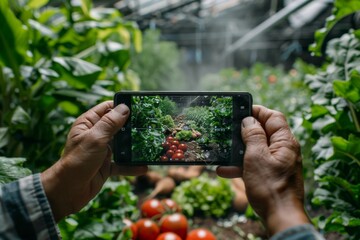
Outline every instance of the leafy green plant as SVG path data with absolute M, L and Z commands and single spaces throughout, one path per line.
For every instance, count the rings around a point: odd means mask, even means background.
M 176 138 L 181 141 L 189 141 L 193 138 L 193 134 L 192 131 L 186 130 L 182 130 L 176 133 Z
M 26 164 L 32 169 L 42 169 L 48 166 L 59 157 L 66 138 L 67 131 L 76 116 L 98 102 L 107 99 L 111 99 L 115 91 L 122 89 L 138 89 L 139 85 L 138 79 L 135 73 L 127 70 L 130 63 L 130 52 L 141 51 L 141 33 L 135 23 L 124 21 L 117 9 L 92 8 L 92 0 L 72 1 L 66 1 L 58 7 L 48 6 L 49 0 L 38 1 L 2 0 L 0 4 L 0 115 L 0 154 L 9 157 L 26 157 Z
M 223 148 L 228 148 L 231 144 L 228 137 L 232 135 L 232 98 L 228 97 L 218 98 L 211 98 L 211 105 L 210 109 L 211 115 L 211 139 L 217 143 Z
M 331 211 L 330 215 L 322 216 L 315 219 L 318 226 L 329 232 L 335 231 L 345 235 L 347 239 L 360 239 L 360 233 L 360 139 L 360 58 L 360 30 L 351 31 L 340 38 L 331 40 L 328 45 L 326 53 L 329 61 L 324 72 L 320 71 L 316 74 L 307 76 L 306 82 L 313 92 L 311 110 L 304 120 L 304 125 L 308 130 L 315 143 L 312 150 L 316 167 L 315 172 L 315 179 L 318 183 L 312 201 L 315 205 L 323 206 Z M 343 5 L 344 11 L 348 11 L 351 5 Z M 337 1 L 336 8 L 343 1 Z
M 124 226 L 123 219 L 127 218 L 133 220 L 137 219 L 139 215 L 139 211 L 137 207 L 137 197 L 131 190 L 131 186 L 127 180 L 121 180 L 123 181 L 116 182 L 110 181 L 106 182 L 100 193 L 91 201 L 78 213 L 70 216 L 60 222 L 59 226 L 63 239 L 120 239 L 130 239 L 125 237 L 127 233 L 123 231 Z
M 133 56 L 130 68 L 134 70 L 138 73 L 141 80 L 141 84 L 140 88 L 144 90 L 177 90 L 184 89 L 186 85 L 180 69 L 180 53 L 175 43 L 167 41 L 160 40 L 160 32 L 157 30 L 146 30 L 144 34 L 144 38 L 142 46 L 142 52 Z
M 0 184 L 2 184 L 13 181 L 31 174 L 30 170 L 23 167 L 23 163 L 25 162 L 25 158 L 10 158 L 0 157 Z
M 208 106 L 196 106 L 194 107 L 190 107 L 184 110 L 185 114 L 186 120 L 193 121 L 194 121 L 197 126 L 205 129 L 209 129 L 211 122 L 211 113 Z
M 188 181 L 183 182 L 178 186 L 176 187 L 172 196 L 172 199 L 180 205 L 186 215 L 191 216 L 195 214 L 202 214 L 206 216 L 211 216 L 220 217 L 225 216 L 230 208 L 232 203 L 233 193 L 231 189 L 229 181 L 225 179 L 217 177 L 218 178 L 211 178 L 206 174 L 202 174 L 200 177 L 192 179 Z

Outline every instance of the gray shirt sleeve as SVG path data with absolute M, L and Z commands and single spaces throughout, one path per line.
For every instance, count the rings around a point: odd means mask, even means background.
M 53 217 L 51 209 L 41 183 L 40 174 L 37 174 L 28 176 L 17 181 L 0 186 L 0 239 L 60 239 L 59 230 Z
M 269 239 L 272 240 L 325 240 L 323 236 L 310 224 L 303 224 L 305 225 L 301 225 L 289 228 L 283 231 L 276 234 Z

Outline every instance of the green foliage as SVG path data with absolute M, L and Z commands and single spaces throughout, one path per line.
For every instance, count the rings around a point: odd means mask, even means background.
M 254 104 L 261 104 L 270 108 L 278 110 L 284 113 L 285 115 L 290 116 L 294 113 L 300 113 L 304 106 L 310 105 L 309 96 L 309 92 L 304 84 L 302 80 L 307 73 L 315 73 L 315 68 L 300 61 L 297 61 L 293 69 L 288 72 L 284 71 L 281 67 L 271 67 L 261 63 L 257 63 L 249 69 L 243 69 L 239 71 L 234 69 L 225 69 L 216 74 L 210 74 L 201 79 L 200 84 L 200 90 L 225 91 L 244 91 L 252 93 Z
M 186 130 L 182 130 L 176 133 L 176 138 L 181 141 L 189 141 L 193 138 L 193 134 L 192 131 Z
M 132 62 L 130 68 L 138 72 L 141 82 L 141 89 L 146 90 L 179 90 L 185 88 L 185 83 L 180 68 L 180 53 L 175 43 L 166 41 L 160 41 L 160 32 L 156 30 L 148 30 L 144 32 L 143 49 L 141 53 L 133 56 Z
M 164 115 L 170 115 L 172 116 L 177 113 L 178 110 L 175 102 L 171 101 L 168 97 L 166 97 L 160 102 L 159 107 L 160 109 Z
M 124 21 L 117 9 L 103 8 L 92 9 L 92 4 L 91 0 L 75 1 L 65 1 L 58 7 L 47 6 L 48 0 L 37 1 L 1 0 L 0 5 L 0 123 L 1 130 L 0 154 L 9 157 L 24 157 L 29 160 L 25 163 L 33 169 L 42 169 L 48 166 L 59 157 L 70 125 L 78 115 L 97 103 L 106 99 L 112 99 L 114 92 L 124 89 L 139 89 L 138 79 L 135 73 L 127 70 L 130 63 L 130 52 L 141 50 L 141 32 L 134 23 Z
M 315 36 L 315 43 L 313 43 L 310 47 L 310 51 L 311 51 L 316 55 L 321 57 L 324 42 L 327 36 L 331 30 L 339 21 L 348 16 L 360 10 L 360 2 L 357 0 L 335 0 L 333 11 L 333 14 L 327 18 L 325 27 L 316 31 Z
M 226 215 L 232 204 L 233 193 L 230 186 L 230 182 L 227 180 L 219 177 L 215 178 L 210 178 L 207 174 L 203 174 L 199 177 L 188 181 L 183 182 L 175 188 L 172 198 L 175 201 L 180 205 L 184 213 L 188 216 L 192 216 L 195 214 L 202 214 L 206 216 L 222 217 Z
M 170 115 L 166 115 L 162 117 L 161 120 L 162 125 L 166 128 L 169 129 L 173 128 L 175 125 L 173 120 L 171 116 Z
M 132 129 L 132 150 L 136 155 L 136 159 L 140 161 L 160 161 L 159 157 L 162 150 L 163 149 L 162 144 L 165 138 L 165 131 L 169 125 L 175 124 L 169 115 L 164 115 L 162 111 L 159 106 L 161 105 L 163 101 L 169 102 L 171 100 L 163 98 L 156 96 L 142 96 L 140 97 L 133 97 L 131 117 L 132 124 L 137 127 Z
M 210 110 L 211 114 L 211 139 L 218 143 L 223 149 L 231 146 L 231 140 L 228 140 L 232 133 L 232 110 L 233 106 L 231 97 L 217 98 L 211 98 L 211 106 Z
M 0 184 L 2 184 L 13 181 L 31 174 L 30 170 L 23 167 L 23 163 L 25 162 L 25 158 L 11 158 L 1 157 L 0 155 Z
M 203 129 L 208 129 L 210 128 L 211 120 L 212 115 L 208 106 L 196 106 L 194 107 L 190 107 L 184 110 L 185 112 L 185 114 L 186 120 L 193 121 L 194 121 L 197 126 L 199 127 L 203 127 Z
M 116 239 L 125 239 L 121 236 L 128 233 L 122 233 L 124 226 L 123 219 L 127 218 L 133 220 L 137 219 L 139 215 L 139 211 L 137 207 L 137 197 L 132 193 L 130 184 L 125 180 L 118 182 L 107 181 L 99 194 L 78 213 L 70 216 L 60 222 L 59 225 L 62 237 L 66 240 L 69 239 L 109 239 L 107 240 Z
M 331 216 L 321 216 L 315 220 L 318 225 L 328 231 L 335 231 L 345 235 L 349 239 L 360 239 L 360 149 L 360 99 L 359 95 L 360 57 L 360 32 L 351 31 L 340 38 L 331 40 L 328 45 L 326 53 L 329 60 L 326 70 L 307 77 L 306 81 L 313 92 L 311 110 L 305 119 L 304 124 L 316 143 L 313 148 L 313 155 L 316 167 L 315 176 L 318 186 L 314 193 L 313 203 L 327 208 L 332 211 Z

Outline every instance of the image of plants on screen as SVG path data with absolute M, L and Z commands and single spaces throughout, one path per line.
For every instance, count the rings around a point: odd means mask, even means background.
M 219 96 L 178 96 L 135 96 L 132 98 L 131 109 L 132 141 L 133 161 L 143 161 L 150 162 L 161 161 L 165 162 L 170 161 L 183 161 L 187 162 L 202 161 L 217 161 L 230 158 L 231 148 L 232 124 L 232 98 Z

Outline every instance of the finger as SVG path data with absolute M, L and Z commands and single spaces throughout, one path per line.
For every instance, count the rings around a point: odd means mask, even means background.
M 255 118 L 251 117 L 248 117 L 242 120 L 242 127 L 241 132 L 242 138 L 246 146 L 246 151 L 251 150 L 257 151 L 253 148 L 263 148 L 267 147 L 267 137 L 265 132 L 261 125 Z
M 225 178 L 235 178 L 242 177 L 242 169 L 241 167 L 233 166 L 219 166 L 218 168 L 217 166 L 216 172 L 218 175 L 219 176 Z
M 112 163 L 111 166 L 110 176 L 115 176 L 119 175 L 128 176 L 138 176 L 146 174 L 146 173 L 148 170 L 148 166 L 125 166 L 117 165 L 116 163 Z
M 113 109 L 108 112 L 104 115 L 101 118 L 94 126 L 91 130 L 91 134 L 97 140 L 107 144 L 112 138 L 125 124 L 129 115 L 129 109 L 126 105 L 122 104 L 120 104 Z
M 73 125 L 82 125 L 82 124 L 86 126 L 86 129 L 89 129 L 93 127 L 106 113 L 107 112 L 113 108 L 113 101 L 106 101 L 97 105 L 90 109 L 86 112 L 79 116 Z

